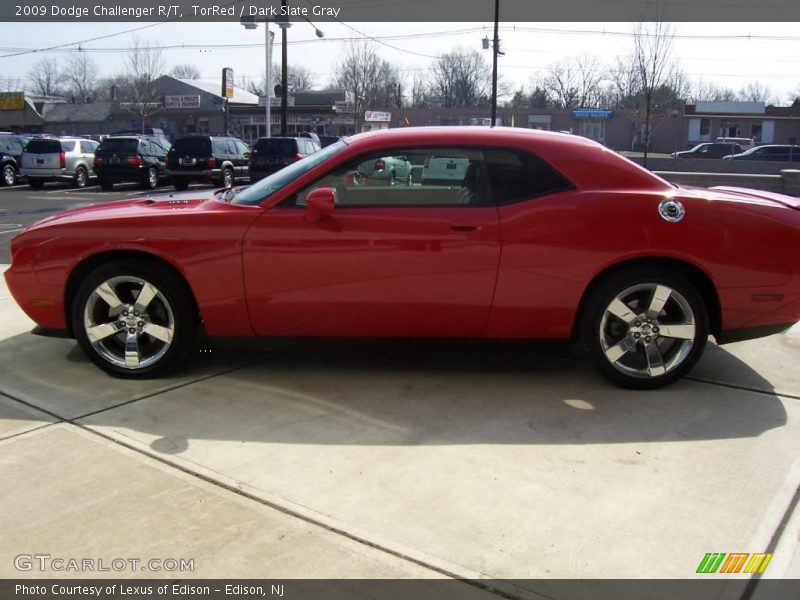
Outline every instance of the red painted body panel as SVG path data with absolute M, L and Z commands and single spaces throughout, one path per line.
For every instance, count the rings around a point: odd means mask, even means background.
M 276 208 L 266 211 L 249 230 L 245 246 L 245 278 L 254 329 L 258 335 L 373 336 L 482 336 L 489 313 L 500 253 L 500 235 L 496 207 L 467 208 L 350 208 L 336 210 L 330 218 L 315 223 L 305 220 L 302 208 Z M 452 225 L 474 227 L 474 231 L 453 231 Z
M 764 193 L 676 188 L 592 141 L 574 136 L 497 128 L 435 128 L 397 130 L 353 136 L 345 149 L 254 207 L 201 198 L 180 202 L 124 201 L 69 211 L 46 220 L 21 233 L 12 243 L 13 265 L 6 275 L 12 293 L 27 314 L 45 328 L 64 328 L 65 285 L 71 272 L 83 261 L 106 251 L 141 251 L 167 261 L 186 279 L 194 294 L 207 329 L 211 335 L 456 336 L 563 338 L 571 336 L 579 303 L 590 282 L 605 270 L 627 260 L 651 257 L 679 260 L 694 266 L 711 280 L 721 305 L 722 329 L 730 330 L 800 321 L 800 204 L 794 199 Z M 330 169 L 363 153 L 417 145 L 467 145 L 478 148 L 523 148 L 540 156 L 574 182 L 574 189 L 498 207 L 338 208 L 316 223 L 304 219 L 302 210 L 277 205 Z M 668 223 L 658 215 L 658 203 L 670 196 L 684 204 L 687 216 L 679 223 Z M 453 231 L 453 225 L 475 227 L 471 231 Z

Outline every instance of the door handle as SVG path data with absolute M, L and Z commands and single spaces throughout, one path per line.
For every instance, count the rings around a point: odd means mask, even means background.
M 469 232 L 479 230 L 480 226 L 464 224 L 451 224 L 451 230 L 455 232 Z

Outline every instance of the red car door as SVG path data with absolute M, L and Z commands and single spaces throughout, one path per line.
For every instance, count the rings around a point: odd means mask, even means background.
M 447 337 L 452 336 L 482 336 L 487 323 L 496 279 L 501 245 L 497 208 L 486 201 L 488 195 L 469 190 L 463 181 L 457 185 L 379 180 L 367 183 L 355 172 L 339 172 L 314 183 L 292 201 L 265 211 L 245 235 L 244 274 L 252 325 L 258 335 Z M 310 190 L 329 186 L 337 190 L 337 205 L 330 214 L 315 222 L 307 220 L 304 199 Z M 418 151 L 413 154 L 419 173 L 424 159 Z

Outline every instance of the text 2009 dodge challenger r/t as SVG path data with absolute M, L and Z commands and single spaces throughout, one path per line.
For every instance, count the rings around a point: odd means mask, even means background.
M 132 199 L 69 210 L 35 224 L 12 240 L 12 266 L 5 274 L 12 293 L 25 312 L 43 328 L 67 330 L 97 365 L 115 376 L 151 377 L 176 367 L 192 349 L 201 322 L 211 336 L 308 336 L 582 339 L 600 371 L 618 385 L 650 389 L 675 381 L 693 368 L 711 333 L 720 343 L 777 333 L 800 319 L 800 198 L 736 188 L 691 189 L 676 187 L 592 141 L 571 135 L 515 129 L 475 128 L 407 128 L 358 135 L 332 145 L 248 187 L 186 194 L 161 200 Z M 391 164 L 393 158 L 411 163 L 411 176 L 397 180 L 359 171 L 359 164 Z

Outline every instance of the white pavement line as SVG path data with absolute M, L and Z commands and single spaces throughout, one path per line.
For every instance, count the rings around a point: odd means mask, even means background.
M 0 235 L 11 234 L 16 233 L 23 230 L 25 228 L 23 227 L 16 227 L 18 228 L 5 230 L 0 231 Z

